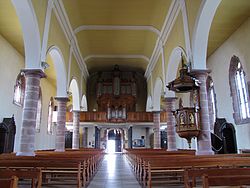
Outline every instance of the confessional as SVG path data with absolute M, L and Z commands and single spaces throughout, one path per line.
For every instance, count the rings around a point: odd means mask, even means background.
M 15 137 L 16 131 L 16 127 L 14 119 L 14 117 L 10 118 L 4 118 L 2 123 L 0 123 L 0 153 L 9 153 L 13 152 L 14 146 Z

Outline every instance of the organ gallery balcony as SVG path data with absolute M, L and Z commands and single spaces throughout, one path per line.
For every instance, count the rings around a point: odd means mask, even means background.
M 127 118 L 122 117 L 112 118 L 108 119 L 107 114 L 106 112 L 80 112 L 80 122 L 96 122 L 115 123 L 127 123 L 132 122 L 153 122 L 153 112 L 127 112 L 126 117 Z M 67 112 L 66 115 L 66 122 L 73 122 L 73 113 L 71 112 Z M 161 112 L 160 117 L 160 121 L 162 122 L 166 122 L 166 117 L 167 119 L 166 112 Z

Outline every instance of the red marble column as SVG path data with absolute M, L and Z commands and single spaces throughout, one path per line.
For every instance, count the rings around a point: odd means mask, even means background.
M 198 149 L 197 154 L 200 155 L 211 155 L 215 153 L 212 150 L 211 140 L 210 129 L 210 122 L 209 115 L 208 100 L 207 93 L 206 82 L 209 71 L 207 70 L 196 70 L 192 72 L 194 73 L 194 74 L 199 81 L 200 83 L 199 95 L 200 99 L 200 108 L 201 132 L 198 137 Z
M 39 96 L 40 79 L 46 77 L 45 73 L 42 70 L 38 69 L 33 69 L 27 70 L 28 69 L 22 71 L 26 74 L 25 75 L 26 84 L 25 91 L 24 102 L 22 118 L 21 129 L 21 133 L 20 148 L 16 155 L 21 156 L 33 156 L 35 155 L 34 151 L 35 149 L 34 144 L 35 146 L 35 129 L 36 123 L 37 107 Z
M 154 112 L 153 113 L 153 120 L 154 126 L 153 130 L 154 134 L 154 149 L 160 149 L 161 147 L 160 129 L 160 111 L 156 111 Z
M 65 150 L 65 132 L 66 126 L 65 128 L 66 116 L 66 105 L 69 99 L 66 97 L 55 97 L 56 100 L 58 105 L 57 120 L 56 132 L 56 136 L 55 151 L 60 152 L 66 151 Z
M 177 150 L 176 145 L 176 123 L 175 118 L 173 114 L 173 111 L 175 111 L 175 102 L 177 98 L 173 97 L 167 97 L 169 98 L 165 98 L 165 108 L 167 115 L 167 133 L 168 151 L 173 151 Z
M 73 136 L 72 149 L 79 149 L 79 134 L 80 118 L 80 112 L 78 111 L 73 111 Z

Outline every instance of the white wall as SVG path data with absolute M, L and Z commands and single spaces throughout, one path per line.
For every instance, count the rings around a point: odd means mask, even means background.
M 51 97 L 56 95 L 56 91 L 54 86 L 51 84 L 45 79 L 41 79 L 41 83 L 40 84 L 42 92 L 42 116 L 40 128 L 40 132 L 38 133 L 36 133 L 35 141 L 35 145 L 36 149 L 54 149 L 55 147 L 55 141 L 56 127 L 53 127 L 53 133 L 52 135 L 47 133 L 48 112 L 49 101 Z
M 137 139 L 141 139 L 141 136 L 144 136 L 144 140 L 146 137 L 146 128 L 142 128 L 134 126 L 133 125 L 132 132 L 132 140 Z
M 20 70 L 24 68 L 24 57 L 18 52 L 0 35 L 0 48 L 1 46 L 0 55 L 0 68 L 1 72 L 0 77 L 0 88 L 1 86 L 0 93 L 0 121 L 2 122 L 3 118 L 10 117 L 14 114 L 16 126 L 16 131 L 14 151 L 20 150 L 19 149 L 21 130 L 22 107 L 13 104 L 14 88 L 15 83 L 17 75 L 19 74 Z M 46 79 L 42 79 L 41 83 L 42 95 L 42 114 L 41 129 L 39 133 L 36 133 L 35 149 L 43 149 L 54 148 L 55 142 L 55 135 L 47 135 L 47 124 L 48 108 L 49 100 L 51 96 L 55 96 L 56 88 L 49 83 Z
M 16 106 L 18 105 L 13 104 L 14 89 L 15 81 L 16 83 L 16 78 L 20 71 L 20 69 L 24 68 L 24 60 L 23 56 L 18 53 L 0 34 L 0 48 L 1 46 L 0 55 L 0 68 L 1 72 L 0 77 L 0 88 L 1 86 L 0 93 L 0 122 L 2 122 L 3 118 L 7 118 L 12 117 L 13 113 L 14 114 L 16 126 L 16 130 L 15 145 L 14 150 L 16 151 L 19 147 L 19 143 L 18 145 L 20 139 L 21 125 L 22 107 Z
M 95 148 L 95 127 L 94 126 L 92 127 L 88 127 L 88 133 L 87 146 L 88 148 L 92 148 L 92 144 Z M 91 142 L 91 145 L 89 145 L 89 142 Z
M 250 45 L 249 47 L 250 41 L 250 18 L 245 23 L 241 25 L 241 27 L 228 38 L 208 59 L 207 62 L 208 69 L 212 69 L 211 75 L 213 79 L 216 94 L 218 114 L 218 118 L 226 118 L 227 121 L 234 124 L 236 129 L 236 136 L 238 149 L 250 148 L 250 128 L 249 124 L 237 125 L 236 126 L 233 118 L 233 114 L 232 99 L 230 95 L 229 78 L 229 68 L 231 57 L 234 55 L 238 56 L 241 61 L 246 74 L 246 77 L 250 78 Z

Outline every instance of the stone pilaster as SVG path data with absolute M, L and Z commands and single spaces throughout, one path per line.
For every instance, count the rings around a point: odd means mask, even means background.
M 72 145 L 72 149 L 79 149 L 79 134 L 80 118 L 80 112 L 78 111 L 73 111 L 73 136 Z
M 155 112 L 157 111 L 153 112 L 153 119 L 154 129 L 153 127 L 154 135 L 154 149 L 160 149 L 161 147 L 160 129 L 160 111 Z
M 69 99 L 66 97 L 55 97 L 56 100 L 58 105 L 57 120 L 56 132 L 56 136 L 55 151 L 60 152 L 66 151 L 65 150 L 65 132 L 66 126 L 65 128 L 66 114 L 66 105 Z
M 27 70 L 22 70 L 25 74 L 26 87 L 25 88 L 24 102 L 21 127 L 21 132 L 20 149 L 17 153 L 16 155 L 21 156 L 33 156 L 35 155 L 34 151 L 35 149 L 34 144 L 35 146 L 35 129 L 36 123 L 37 107 L 39 96 L 40 79 L 46 77 L 45 73 L 42 70 L 38 69 L 25 69 Z
M 173 151 L 177 150 L 176 145 L 176 123 L 175 118 L 173 114 L 173 111 L 175 111 L 175 103 L 177 98 L 173 97 L 168 97 L 170 98 L 165 98 L 165 108 L 167 115 L 167 133 L 168 151 Z
M 146 130 L 146 135 L 145 142 L 145 146 L 146 148 L 150 148 L 150 128 L 147 127 Z
M 207 155 L 214 154 L 214 152 L 212 150 L 211 140 L 210 129 L 210 122 L 209 115 L 208 100 L 207 93 L 206 82 L 209 71 L 207 70 L 197 70 L 193 71 L 194 74 L 199 81 L 200 83 L 199 95 L 200 101 L 200 115 L 201 131 L 198 137 L 198 149 L 197 154 L 200 155 Z
M 89 128 L 85 127 L 83 129 L 83 140 L 82 138 L 83 143 L 82 143 L 84 148 L 87 148 L 88 146 L 87 140 L 88 136 L 88 129 Z

